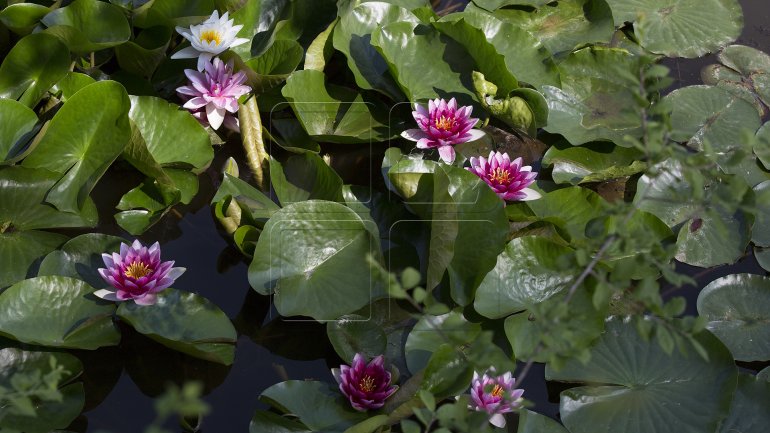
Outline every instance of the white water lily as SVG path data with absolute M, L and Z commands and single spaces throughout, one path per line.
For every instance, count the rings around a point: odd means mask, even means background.
M 198 58 L 197 69 L 202 72 L 206 62 L 210 62 L 213 57 L 232 47 L 248 42 L 248 39 L 235 37 L 243 25 L 233 25 L 234 21 L 227 18 L 229 13 L 225 12 L 220 19 L 219 12 L 215 10 L 207 20 L 198 25 L 191 25 L 189 29 L 184 27 L 176 27 L 176 31 L 191 43 L 190 47 L 185 48 L 173 54 L 171 59 Z

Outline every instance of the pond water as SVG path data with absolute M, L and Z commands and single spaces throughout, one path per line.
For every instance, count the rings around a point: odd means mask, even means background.
M 220 233 L 208 203 L 215 192 L 220 169 L 227 156 L 242 157 L 239 144 L 233 141 L 217 151 L 217 156 L 208 172 L 201 175 L 201 190 L 192 205 L 179 208 L 140 238 L 144 242 L 161 241 L 163 254 L 189 270 L 175 284 L 175 288 L 199 293 L 217 304 L 234 322 L 239 334 L 235 362 L 230 368 L 195 359 L 167 349 L 143 336 L 126 330 L 120 347 L 94 352 L 77 352 L 85 364 L 87 409 L 73 424 L 71 430 L 81 432 L 109 431 L 116 433 L 135 433 L 142 430 L 154 419 L 153 398 L 163 391 L 166 381 L 200 380 L 206 384 L 206 399 L 213 411 L 203 420 L 202 431 L 210 433 L 245 432 L 255 409 L 267 407 L 258 401 L 260 391 L 283 380 L 312 378 L 332 382 L 329 370 L 341 362 L 327 341 L 323 325 L 307 322 L 282 320 L 271 307 L 269 299 L 258 295 L 250 288 L 246 279 L 247 263 Z M 110 202 L 137 183 L 136 172 L 131 170 L 121 171 L 119 167 L 111 170 L 93 194 L 102 208 L 103 224 L 99 231 L 119 235 L 123 234 L 111 218 L 115 204 Z M 739 42 L 766 51 L 770 51 L 770 7 L 766 0 L 742 0 L 746 24 Z M 690 314 L 694 314 L 698 288 L 719 276 L 737 272 L 764 273 L 750 255 L 733 266 L 705 271 L 698 268 L 681 268 L 697 278 L 698 286 L 669 291 L 667 295 L 684 295 L 688 297 Z M 526 389 L 526 397 L 535 403 L 534 410 L 555 417 L 558 410 L 558 389 L 549 389 L 543 378 L 542 366 L 535 365 L 522 387 Z M 695 60 L 673 60 L 666 62 L 680 86 L 700 83 L 700 68 L 713 62 L 713 57 Z

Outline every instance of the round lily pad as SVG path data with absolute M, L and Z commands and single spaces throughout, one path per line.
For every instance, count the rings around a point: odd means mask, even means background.
M 697 305 L 699 314 L 708 320 L 707 328 L 723 341 L 738 361 L 761 361 L 770 360 L 770 278 L 751 274 L 734 274 L 717 279 L 706 286 L 698 296 Z

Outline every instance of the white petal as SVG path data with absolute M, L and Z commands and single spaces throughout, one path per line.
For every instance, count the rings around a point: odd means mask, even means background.
M 198 57 L 201 53 L 193 47 L 187 47 L 175 53 L 171 57 L 171 59 L 175 59 L 194 58 Z
M 542 197 L 542 195 L 538 192 L 533 189 L 529 188 L 525 188 L 520 191 L 521 192 L 527 195 L 526 196 L 525 198 L 521 199 L 521 201 L 529 201 L 538 199 Z
M 495 426 L 499 428 L 504 428 L 506 424 L 506 422 L 505 417 L 501 414 L 496 414 L 492 416 L 491 416 L 489 420 L 490 423 Z
M 166 278 L 176 279 L 183 274 L 186 270 L 186 268 L 182 267 L 174 267 L 176 268 L 172 268 L 166 276 Z
M 236 38 L 229 46 L 229 47 L 233 47 L 241 45 L 250 41 L 246 38 Z
M 483 131 L 478 129 L 471 129 L 466 133 L 471 135 L 471 136 L 468 141 L 474 141 L 479 139 L 485 136 L 487 134 Z
M 94 295 L 102 299 L 109 301 L 120 301 L 117 297 L 115 292 L 107 289 L 101 289 L 94 292 Z
M 428 137 L 426 133 L 420 129 L 410 129 L 403 131 L 401 134 L 402 137 L 412 141 L 418 141 L 423 138 L 424 138 Z
M 226 111 L 224 108 L 217 108 L 212 104 L 208 104 L 206 108 L 207 119 L 213 129 L 215 130 L 219 128 L 223 122 Z
M 207 63 L 210 63 L 212 56 L 212 54 L 208 53 L 200 53 L 199 57 L 198 58 L 197 68 L 199 71 L 203 71 Z

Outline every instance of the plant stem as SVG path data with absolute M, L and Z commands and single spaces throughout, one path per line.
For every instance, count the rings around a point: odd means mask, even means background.
M 268 169 L 269 156 L 265 149 L 263 136 L 261 119 L 255 96 L 251 96 L 240 107 L 238 112 L 242 139 L 242 144 L 246 154 L 246 161 L 253 174 L 256 185 L 263 191 L 267 191 L 268 186 L 265 175 Z

